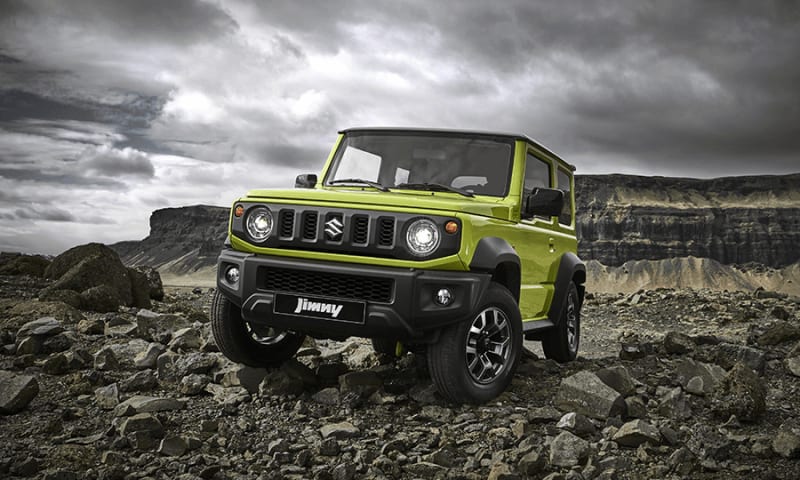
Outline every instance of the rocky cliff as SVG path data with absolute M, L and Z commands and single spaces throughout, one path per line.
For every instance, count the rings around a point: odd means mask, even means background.
M 725 264 L 738 264 L 755 262 L 774 267 L 787 266 L 800 258 L 800 174 L 781 176 L 728 177 L 708 180 L 620 175 L 600 175 L 578 176 L 576 182 L 578 219 L 577 224 L 582 258 L 616 266 L 630 260 L 653 260 L 690 256 L 710 258 Z
M 227 233 L 229 209 L 215 206 L 198 205 L 189 207 L 169 208 L 154 211 L 150 219 L 150 235 L 141 241 L 127 241 L 111 245 L 125 263 L 131 266 L 149 265 L 175 275 L 189 274 L 214 265 Z

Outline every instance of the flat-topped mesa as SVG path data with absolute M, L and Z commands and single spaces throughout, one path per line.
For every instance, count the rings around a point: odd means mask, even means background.
M 576 176 L 577 227 L 579 240 L 579 254 L 582 258 L 597 260 L 606 265 L 619 265 L 630 260 L 653 260 L 690 256 L 710 258 L 725 264 L 739 264 L 755 262 L 774 267 L 789 265 L 800 259 L 800 181 L 800 174 L 779 176 L 728 177 L 708 180 L 624 175 L 594 175 Z

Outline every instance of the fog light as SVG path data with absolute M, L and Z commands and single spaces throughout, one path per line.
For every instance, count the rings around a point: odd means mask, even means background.
M 235 284 L 239 281 L 240 275 L 239 269 L 235 266 L 231 266 L 226 270 L 225 274 L 225 278 L 230 284 Z
M 443 288 L 436 293 L 435 301 L 439 305 L 443 306 L 447 306 L 453 301 L 453 297 L 449 289 Z

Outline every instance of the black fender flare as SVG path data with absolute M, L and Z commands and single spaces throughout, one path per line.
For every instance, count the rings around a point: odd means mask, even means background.
M 484 237 L 478 243 L 469 266 L 470 271 L 491 273 L 495 276 L 501 273 L 503 278 L 493 278 L 506 286 L 518 302 L 520 293 L 521 263 L 518 254 L 514 249 L 505 239 L 498 237 Z M 502 267 L 498 273 L 498 265 Z
M 550 308 L 548 312 L 548 318 L 556 326 L 560 320 L 565 303 L 565 299 L 570 283 L 574 278 L 578 291 L 580 303 L 582 304 L 585 290 L 584 284 L 586 279 L 586 269 L 584 264 L 573 252 L 568 252 L 563 254 L 560 260 L 554 288 L 554 293 Z

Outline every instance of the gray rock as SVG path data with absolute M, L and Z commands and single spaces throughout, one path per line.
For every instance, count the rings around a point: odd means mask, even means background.
M 202 340 L 201 336 L 198 330 L 191 327 L 187 327 L 174 332 L 172 339 L 168 346 L 170 350 L 177 351 L 197 350 L 201 346 Z
M 597 377 L 606 384 L 625 397 L 635 392 L 636 385 L 634 380 L 631 376 L 626 367 L 620 365 L 601 369 L 596 372 Z
M 342 393 L 353 392 L 357 393 L 363 396 L 367 396 L 376 391 L 382 386 L 383 381 L 374 371 L 357 371 L 347 373 L 339 377 L 340 390 Z
M 411 399 L 420 404 L 426 405 L 439 403 L 440 399 L 436 386 L 432 384 L 415 384 L 408 392 Z
M 757 343 L 762 346 L 770 346 L 800 339 L 800 327 L 786 321 L 777 321 L 768 325 L 765 330 L 757 339 Z
M 781 429 L 772 441 L 772 448 L 774 452 L 782 457 L 790 459 L 800 458 L 800 437 L 794 433 L 786 430 Z
M 590 443 L 567 431 L 564 431 L 554 438 L 550 446 L 550 464 L 562 467 L 571 467 L 579 464 L 586 460 L 590 452 Z
M 699 385 L 695 382 L 692 388 L 700 387 L 700 391 L 696 393 L 703 395 L 710 394 L 718 383 L 723 379 L 726 374 L 725 370 L 720 366 L 696 361 L 691 358 L 684 358 L 676 363 L 676 374 L 677 380 L 683 387 L 688 389 L 689 382 L 695 377 L 699 377 L 701 381 Z
M 688 392 L 695 395 L 704 395 L 708 392 L 713 391 L 713 387 L 707 386 L 703 378 L 704 377 L 696 376 L 690 379 L 686 384 L 684 388 Z
M 629 447 L 637 447 L 646 442 L 656 446 L 661 444 L 661 436 L 659 430 L 655 426 L 638 419 L 626 423 L 622 425 L 612 438 L 618 445 Z
M 697 467 L 699 462 L 694 454 L 689 449 L 682 447 L 672 453 L 667 460 L 667 465 L 671 472 L 681 476 L 683 478 L 689 478 L 689 476 Z
M 95 402 L 97 406 L 103 409 L 108 410 L 114 409 L 120 402 L 120 391 L 117 383 L 112 383 L 112 384 L 95 389 L 94 393 L 95 397 Z
M 534 423 L 548 423 L 559 420 L 562 416 L 562 413 L 557 409 L 551 406 L 547 405 L 542 407 L 535 407 L 528 410 L 526 415 L 529 422 Z
M 627 417 L 634 418 L 647 418 L 648 414 L 646 405 L 644 401 L 641 397 L 637 396 L 632 396 L 625 399 L 627 410 Z
M 673 419 L 680 420 L 686 419 L 690 417 L 692 413 L 686 398 L 679 386 L 665 393 L 660 400 L 657 410 L 659 414 Z
M 574 412 L 571 412 L 564 415 L 558 422 L 556 427 L 561 429 L 566 430 L 579 436 L 588 435 L 595 433 L 596 429 L 595 425 L 585 416 Z
M 153 438 L 161 438 L 165 432 L 162 424 L 156 417 L 149 413 L 139 413 L 125 419 L 120 426 L 120 433 L 124 436 L 138 432 L 143 432 L 148 434 Z
M 184 395 L 194 396 L 200 394 L 210 382 L 212 380 L 207 375 L 195 374 L 191 374 L 182 378 L 179 384 L 179 392 Z
M 537 475 L 543 471 L 546 465 L 546 458 L 539 450 L 534 450 L 529 452 L 522 457 L 519 462 L 518 467 L 519 472 L 524 475 L 531 476 Z
M 216 401 L 224 406 L 229 406 L 234 407 L 251 399 L 249 392 L 243 387 L 238 386 L 226 387 L 213 383 L 208 383 L 205 388 L 206 392 L 211 393 Z
M 125 392 L 139 392 L 152 390 L 158 386 L 158 380 L 155 371 L 148 369 L 136 373 L 119 382 L 120 391 Z
M 786 358 L 784 363 L 787 369 L 794 375 L 800 377 L 800 356 L 793 356 L 795 357 Z
M 266 368 L 258 368 L 242 365 L 238 365 L 233 368 L 225 372 L 220 383 L 225 387 L 238 386 L 244 387 L 249 393 L 253 394 L 259 392 L 259 386 L 269 372 Z
M 405 466 L 404 469 L 407 473 L 418 478 L 433 478 L 442 472 L 446 471 L 446 467 L 429 462 L 420 461 L 416 463 L 410 464 Z
M 4 371 L 0 371 L 0 414 L 14 414 L 23 410 L 39 393 L 39 386 L 35 377 L 27 375 L 16 375 L 10 372 Z
M 150 286 L 147 275 L 137 269 L 128 267 L 126 269 L 131 285 L 131 292 L 133 299 L 133 306 L 140 308 L 151 308 L 150 295 Z
M 163 283 L 159 273 L 155 268 L 147 266 L 138 266 L 134 269 L 136 270 L 144 275 L 147 281 L 149 298 L 159 301 L 162 301 L 164 297 Z
M 109 345 L 99 350 L 94 356 L 94 369 L 104 371 L 111 370 L 115 370 L 119 368 L 119 363 L 114 351 Z
M 300 395 L 304 390 L 304 384 L 302 380 L 290 377 L 287 373 L 281 370 L 269 371 L 262 381 L 259 385 L 258 389 L 260 396 L 268 396 L 272 395 L 285 396 L 289 396 Z
M 90 353 L 83 349 L 79 348 L 66 353 L 67 362 L 70 370 L 77 370 L 89 368 L 93 365 L 94 358 Z
M 68 372 L 70 368 L 69 362 L 66 355 L 62 353 L 58 353 L 53 355 L 52 355 L 45 360 L 42 365 L 42 371 L 47 374 L 52 375 L 61 375 Z
M 670 331 L 664 337 L 663 342 L 664 350 L 670 354 L 684 354 L 693 350 L 694 346 L 693 340 L 687 335 L 683 333 L 674 331 Z
M 176 410 L 182 409 L 185 405 L 183 401 L 171 398 L 161 397 L 139 396 L 133 396 L 118 405 L 115 409 L 115 416 L 128 416 L 140 413 L 145 413 Z
M 332 437 L 338 439 L 343 439 L 355 437 L 361 432 L 351 422 L 344 422 L 326 424 L 320 428 L 320 432 L 323 438 L 327 438 Z
M 118 305 L 133 305 L 133 299 L 130 280 L 126 269 L 115 252 L 105 245 L 93 243 L 72 248 L 56 257 L 46 270 L 44 275 L 48 278 L 57 279 L 50 288 L 73 290 L 77 292 L 85 292 L 90 289 L 100 287 L 106 289 L 112 294 Z
M 166 351 L 166 347 L 158 343 L 150 343 L 146 348 L 146 349 L 136 354 L 134 358 L 134 364 L 136 368 L 143 369 L 149 369 L 156 368 L 158 357 Z
M 319 454 L 325 456 L 337 456 L 340 452 L 340 447 L 338 441 L 334 438 L 328 438 L 321 441 L 319 447 Z
M 587 371 L 581 371 L 562 380 L 555 397 L 554 404 L 559 408 L 565 411 L 572 411 L 586 415 L 593 418 L 602 419 L 615 416 L 625 416 L 626 405 L 620 393 L 607 385 L 594 373 Z
M 293 358 L 283 363 L 280 367 L 280 370 L 288 376 L 293 379 L 302 381 L 305 388 L 313 388 L 318 386 L 319 382 L 313 370 L 301 362 Z
M 712 411 L 722 417 L 727 418 L 734 414 L 741 421 L 749 422 L 757 420 L 766 410 L 766 387 L 763 381 L 748 367 L 741 363 L 737 363 L 715 389 L 712 396 Z
M 519 480 L 520 478 L 518 474 L 512 472 L 511 467 L 507 464 L 503 462 L 498 462 L 493 465 L 490 470 L 488 475 L 487 480 Z
M 43 338 L 36 336 L 30 336 L 32 337 L 27 337 L 17 340 L 16 349 L 16 354 L 21 356 L 22 355 L 35 355 L 43 352 Z
M 108 285 L 99 285 L 86 289 L 80 293 L 80 303 L 82 309 L 102 313 L 118 311 L 120 306 L 124 304 L 114 288 Z
M 766 366 L 766 356 L 764 352 L 755 348 L 746 346 L 727 343 L 722 343 L 714 347 L 716 363 L 725 369 L 731 369 L 737 363 L 742 363 L 750 368 L 760 375 L 762 375 Z
M 180 456 L 187 452 L 189 446 L 186 440 L 180 436 L 168 435 L 163 438 L 159 444 L 158 453 L 167 456 Z
M 60 322 L 54 317 L 45 317 L 25 323 L 17 332 L 16 338 L 20 339 L 25 337 L 36 336 L 44 337 L 54 335 L 63 332 L 64 329 Z
M 77 326 L 78 332 L 88 335 L 99 335 L 104 333 L 105 327 L 105 322 L 100 319 L 94 318 L 95 319 L 89 318 L 91 319 L 84 319 L 79 322 Z
M 340 401 L 340 395 L 338 389 L 334 387 L 329 387 L 320 390 L 312 395 L 312 400 L 318 403 L 325 405 L 338 405 Z

